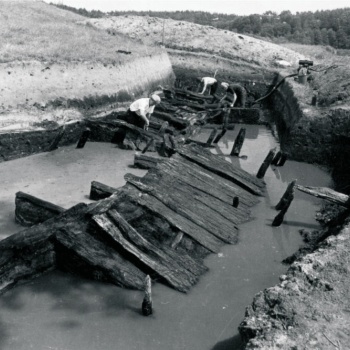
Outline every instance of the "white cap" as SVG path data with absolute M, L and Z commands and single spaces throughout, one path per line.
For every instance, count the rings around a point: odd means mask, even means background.
M 161 102 L 161 99 L 158 95 L 154 94 L 150 97 L 154 102 L 158 103 L 157 104 Z
M 229 84 L 225 82 L 222 82 L 221 84 L 222 88 L 223 86 L 226 90 L 229 86 Z

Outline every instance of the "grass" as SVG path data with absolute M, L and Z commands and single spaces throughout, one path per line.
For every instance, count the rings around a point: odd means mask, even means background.
M 13 61 L 22 61 L 35 60 L 53 63 L 65 61 L 72 62 L 97 62 L 118 65 L 136 58 L 151 55 L 160 51 L 157 47 L 147 47 L 122 35 L 109 35 L 106 31 L 97 29 L 91 25 L 84 25 L 77 23 L 85 18 L 71 12 L 62 10 L 42 2 L 1 1 L 0 12 L 0 63 L 5 63 Z M 117 50 L 132 51 L 131 56 L 116 52 Z

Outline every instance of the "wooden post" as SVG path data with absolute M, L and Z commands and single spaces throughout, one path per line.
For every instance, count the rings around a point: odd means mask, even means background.
M 60 127 L 58 132 L 55 138 L 49 147 L 48 151 L 52 151 L 57 149 L 60 141 L 64 135 L 65 131 L 65 125 L 64 125 Z
M 282 153 L 281 157 L 277 165 L 278 166 L 283 166 L 285 163 L 287 159 L 287 155 L 284 153 Z
M 219 135 L 217 135 L 213 142 L 215 144 L 217 144 L 220 140 L 225 134 L 227 131 L 228 130 L 224 128 Z
M 281 225 L 283 221 L 285 215 L 294 197 L 293 193 L 292 195 L 288 197 L 288 201 L 284 204 L 284 206 L 280 212 L 277 215 L 274 219 L 272 223 L 272 226 L 277 227 Z
M 148 147 L 152 147 L 150 146 L 153 145 L 154 141 L 154 138 L 151 138 L 147 143 L 145 147 L 144 148 L 141 153 L 143 154 L 147 152 L 146 151 L 150 148 Z
M 235 196 L 233 199 L 233 204 L 231 205 L 235 208 L 237 208 L 239 204 L 239 197 Z
M 217 130 L 215 127 L 211 132 L 209 137 L 206 143 L 209 147 L 211 145 L 216 135 L 217 131 Z
M 271 149 L 262 164 L 258 171 L 256 176 L 260 179 L 264 177 L 266 172 L 272 161 L 275 155 L 275 149 Z
M 148 316 L 152 314 L 153 313 L 152 306 L 151 284 L 151 279 L 149 275 L 147 275 L 145 281 L 145 295 L 142 304 L 142 313 L 144 316 Z
M 245 128 L 241 128 L 235 140 L 232 150 L 230 154 L 232 156 L 239 156 L 240 151 L 242 147 L 245 137 L 246 130 Z
M 278 151 L 273 159 L 271 163 L 271 165 L 273 165 L 277 166 L 279 161 L 280 161 L 282 154 L 282 152 L 280 151 Z
M 83 132 L 80 138 L 76 147 L 77 148 L 83 148 L 85 145 L 90 135 L 91 131 L 89 128 L 86 128 Z
M 285 192 L 278 203 L 275 207 L 276 210 L 282 210 L 287 204 L 289 200 L 289 196 L 290 197 L 294 195 L 294 189 L 297 180 L 293 180 L 293 181 L 289 183 Z

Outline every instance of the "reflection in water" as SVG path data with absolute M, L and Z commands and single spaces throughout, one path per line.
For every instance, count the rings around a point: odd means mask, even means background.
M 236 329 L 244 317 L 245 307 L 250 303 L 257 292 L 278 283 L 278 276 L 285 273 L 287 267 L 281 264 L 282 260 L 296 251 L 302 243 L 298 231 L 302 228 L 318 228 L 314 217 L 319 201 L 298 191 L 281 227 L 271 227 L 271 222 L 277 213 L 274 207 L 284 192 L 289 182 L 295 179 L 302 185 L 329 186 L 329 176 L 320 169 L 308 164 L 287 161 L 283 167 L 269 167 L 264 179 L 267 186 L 266 194 L 252 210 L 253 220 L 240 226 L 239 244 L 235 245 L 225 245 L 219 254 L 209 256 L 205 261 L 210 270 L 188 294 L 182 294 L 160 284 L 153 286 L 154 315 L 142 318 L 140 311 L 143 294 L 137 291 L 124 290 L 115 286 L 82 279 L 56 271 L 10 291 L 0 298 L 0 348 L 6 350 L 48 349 L 91 350 L 101 349 L 146 350 L 229 350 L 238 350 L 242 346 Z M 31 194 L 47 199 L 54 183 L 62 181 L 54 202 L 61 205 L 68 199 L 72 205 L 74 201 L 82 201 L 92 180 L 97 180 L 113 186 L 120 180 L 123 185 L 122 174 L 129 171 L 130 154 L 125 159 L 117 149 L 110 150 L 111 145 L 89 144 L 83 151 L 68 147 L 59 150 L 50 156 L 51 167 L 56 175 L 46 168 L 48 155 L 41 159 L 40 156 L 29 157 L 36 167 L 44 167 L 45 178 L 39 180 L 36 175 L 17 182 L 17 190 L 27 190 L 18 186 L 18 182 L 28 186 Z M 245 126 L 248 134 L 257 136 L 245 139 L 241 153 L 248 158 L 224 157 L 231 162 L 236 164 L 255 175 L 269 150 L 279 145 L 264 126 Z M 240 126 L 227 133 L 213 152 L 229 155 Z M 100 153 L 105 153 L 105 163 L 97 170 L 92 166 L 99 157 Z M 19 169 L 26 160 L 17 160 Z M 209 132 L 200 135 L 205 142 Z M 79 193 L 79 198 L 72 198 L 72 192 Z M 29 161 L 25 166 L 30 169 Z

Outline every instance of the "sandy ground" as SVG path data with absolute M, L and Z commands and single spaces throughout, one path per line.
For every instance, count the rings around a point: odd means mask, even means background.
M 111 17 L 100 19 L 88 19 L 82 23 L 90 23 L 99 28 L 113 30 L 127 35 L 132 38 L 141 40 L 145 43 L 163 45 L 170 48 L 175 48 L 191 51 L 198 51 L 211 53 L 218 56 L 234 58 L 236 60 L 241 61 L 266 68 L 274 68 L 283 69 L 284 64 L 289 64 L 295 68 L 298 67 L 298 60 L 306 57 L 301 54 L 278 45 L 236 33 L 207 26 L 203 26 L 188 22 L 169 19 L 164 20 L 160 18 L 135 16 L 125 16 Z

